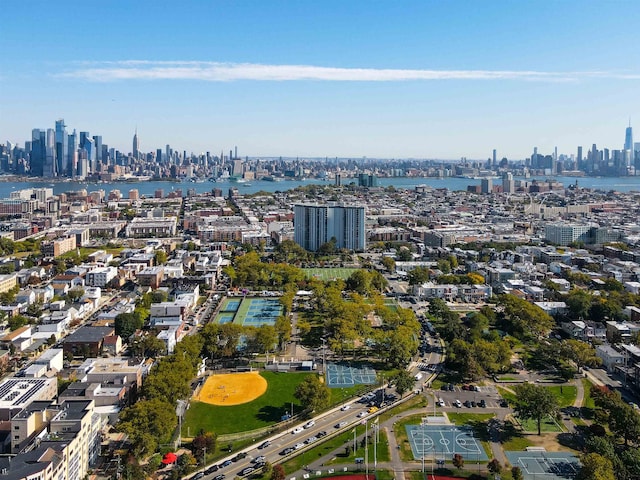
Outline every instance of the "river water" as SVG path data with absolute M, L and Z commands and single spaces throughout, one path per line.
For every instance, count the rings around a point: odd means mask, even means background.
M 278 191 L 285 191 L 302 185 L 317 184 L 330 185 L 332 181 L 313 179 L 305 180 L 285 180 L 277 182 L 262 180 L 255 180 L 245 183 L 241 183 L 225 181 L 196 183 L 188 181 L 178 182 L 154 181 L 94 183 L 78 182 L 64 182 L 52 183 L 45 181 L 23 182 L 6 182 L 0 183 L 0 198 L 9 198 L 11 192 L 15 190 L 38 187 L 52 187 L 55 194 L 76 190 L 85 189 L 89 192 L 102 189 L 108 194 L 112 190 L 116 189 L 121 191 L 123 197 L 128 197 L 129 190 L 137 189 L 140 195 L 150 197 L 158 190 L 163 190 L 164 196 L 176 189 L 182 189 L 183 195 L 187 194 L 187 189 L 193 189 L 198 193 L 209 192 L 216 188 L 221 189 L 225 197 L 231 187 L 237 188 L 241 194 L 249 194 L 261 191 L 273 192 Z M 622 192 L 640 191 L 640 176 L 632 177 L 568 177 L 558 176 L 552 178 L 566 186 L 578 182 L 579 187 L 606 190 L 614 190 Z M 383 187 L 392 186 L 399 189 L 413 188 L 419 185 L 428 185 L 435 188 L 446 188 L 453 191 L 466 190 L 468 185 L 479 185 L 481 180 L 461 178 L 432 178 L 397 177 L 393 178 L 379 178 L 379 185 Z M 535 179 L 544 180 L 548 177 L 533 177 L 527 180 Z M 501 179 L 493 179 L 494 184 L 501 184 Z M 358 179 L 343 179 L 347 182 L 356 181 Z

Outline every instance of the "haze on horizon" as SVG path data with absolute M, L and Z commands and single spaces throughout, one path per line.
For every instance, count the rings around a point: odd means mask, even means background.
M 28 2 L 8 1 L 0 7 L 5 20 L 0 38 L 0 55 L 4 61 L 0 81 L 0 140 L 24 144 L 34 128 L 53 128 L 56 119 L 64 118 L 69 128 L 101 136 L 108 145 L 129 153 L 136 126 L 143 152 L 171 145 L 176 151 L 220 153 L 237 145 L 240 156 L 263 156 L 487 159 L 495 147 L 500 158 L 521 159 L 530 156 L 535 145 L 539 152 L 575 154 L 576 147 L 623 148 L 625 126 L 640 114 L 640 66 L 640 31 L 621 26 L 621 18 L 638 18 L 640 4 L 632 1 L 497 2 L 450 1 L 369 2 L 197 1 L 158 3 L 148 0 L 133 3 L 121 0 L 89 5 L 78 0 L 51 2 L 36 0 Z

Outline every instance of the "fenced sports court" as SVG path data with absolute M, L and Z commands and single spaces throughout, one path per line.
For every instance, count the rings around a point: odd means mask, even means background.
M 505 452 L 506 457 L 513 466 L 519 466 L 524 476 L 525 480 L 535 480 L 539 479 L 552 480 L 561 480 L 570 479 L 575 477 L 580 468 L 580 464 L 578 458 L 570 452 L 522 451 Z
M 254 297 L 246 297 L 244 298 L 228 298 L 224 300 L 215 321 L 220 324 L 229 323 L 233 322 L 240 325 L 249 326 L 274 325 L 278 316 L 282 315 L 283 309 L 279 299 Z
M 329 388 L 340 388 L 349 387 L 360 384 L 367 385 L 375 384 L 376 380 L 376 375 L 375 370 L 367 366 L 353 366 L 341 364 L 329 363 L 326 367 L 326 383 Z
M 415 460 L 426 459 L 433 459 L 451 461 L 453 454 L 460 454 L 468 462 L 475 461 L 488 461 L 488 456 L 481 444 L 476 440 L 471 427 L 444 425 L 407 425 L 406 430 Z

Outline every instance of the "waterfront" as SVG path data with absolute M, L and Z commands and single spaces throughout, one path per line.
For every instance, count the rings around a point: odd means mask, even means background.
M 244 183 L 226 181 L 210 182 L 195 182 L 185 181 L 181 182 L 161 181 L 119 182 L 96 183 L 74 182 L 26 181 L 0 183 L 0 198 L 9 198 L 11 191 L 28 188 L 51 187 L 55 194 L 84 189 L 90 192 L 102 189 L 107 193 L 112 190 L 116 189 L 121 191 L 124 197 L 128 196 L 129 189 L 137 189 L 140 195 L 149 197 L 153 196 L 156 190 L 163 190 L 164 196 L 176 189 L 182 189 L 185 196 L 189 188 L 198 193 L 209 192 L 217 188 L 222 190 L 223 195 L 227 196 L 229 188 L 236 187 L 241 194 L 251 194 L 260 191 L 272 192 L 289 190 L 302 185 L 318 184 L 323 185 L 331 185 L 334 181 L 315 179 L 304 180 L 285 180 L 277 182 L 262 180 L 254 180 Z M 622 192 L 640 191 L 640 176 L 630 177 L 572 177 L 559 176 L 555 177 L 533 177 L 525 180 L 543 180 L 551 178 L 568 186 L 577 182 L 580 187 L 604 190 L 614 190 Z M 449 177 L 445 178 L 427 177 L 396 177 L 392 178 L 379 178 L 379 186 L 384 187 L 393 186 L 399 189 L 411 189 L 419 185 L 426 185 L 436 188 L 445 188 L 453 191 L 466 190 L 468 185 L 478 185 L 481 180 L 475 179 Z M 494 179 L 494 184 L 500 183 L 501 179 Z M 345 183 L 358 180 L 349 178 Z M 518 180 L 524 180 L 524 177 L 514 177 Z

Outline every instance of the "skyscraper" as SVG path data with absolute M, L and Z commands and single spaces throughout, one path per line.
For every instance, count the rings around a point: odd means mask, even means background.
M 627 150 L 633 150 L 633 145 L 634 147 L 633 140 L 632 128 L 629 122 L 629 126 L 626 129 L 625 134 L 625 138 L 624 149 Z
M 63 119 L 60 119 L 55 122 L 55 150 L 57 173 L 61 176 L 67 175 L 68 171 L 68 141 L 66 127 Z
M 30 171 L 33 176 L 43 176 L 44 166 L 46 153 L 46 131 L 38 129 L 32 129 L 32 136 L 30 156 Z
M 68 160 L 67 164 L 68 170 L 68 175 L 71 177 L 75 177 L 78 173 L 78 156 L 79 142 L 78 135 L 75 129 L 74 129 L 72 134 L 68 134 Z
M 492 156 L 492 166 L 495 167 L 497 166 L 497 153 L 496 149 L 493 149 Z
M 633 164 L 635 155 L 634 151 L 634 147 L 633 138 L 632 128 L 629 121 L 629 125 L 626 129 L 625 134 L 625 140 L 624 149 L 626 153 L 626 165 L 627 167 Z
M 132 152 L 135 159 L 136 157 L 136 160 L 139 156 L 139 139 L 137 133 L 137 128 L 136 128 L 133 139 L 133 148 Z
M 365 247 L 365 208 L 360 206 L 317 205 L 306 204 L 300 204 L 294 206 L 294 237 L 297 244 L 310 251 L 317 251 L 321 245 L 335 238 L 337 248 L 344 248 L 356 251 L 363 251 Z

